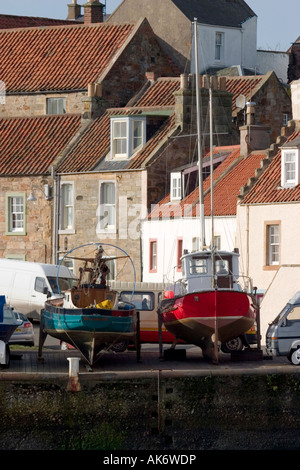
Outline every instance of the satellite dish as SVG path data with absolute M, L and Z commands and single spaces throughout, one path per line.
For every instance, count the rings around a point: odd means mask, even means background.
M 246 104 L 246 97 L 243 95 L 239 95 L 236 100 L 236 106 L 237 108 L 244 109 L 244 108 Z

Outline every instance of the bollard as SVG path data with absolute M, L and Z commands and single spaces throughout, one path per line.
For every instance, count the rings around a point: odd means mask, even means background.
M 81 387 L 79 381 L 79 364 L 80 358 L 76 357 L 66 358 L 69 362 L 69 380 L 67 390 L 75 392 L 76 391 L 80 391 Z

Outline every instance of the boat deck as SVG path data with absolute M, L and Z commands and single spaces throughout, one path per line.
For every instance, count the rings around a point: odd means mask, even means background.
M 245 374 L 300 373 L 300 368 L 291 364 L 286 357 L 268 358 L 263 355 L 259 360 L 232 360 L 231 355 L 220 353 L 219 363 L 215 365 L 203 359 L 199 348 L 187 345 L 185 357 L 179 354 L 178 358 L 168 359 L 160 359 L 158 346 L 142 345 L 141 359 L 138 363 L 135 351 L 121 353 L 103 352 L 98 361 L 91 369 L 76 350 L 65 351 L 48 348 L 43 351 L 43 362 L 38 362 L 37 350 L 12 350 L 9 368 L 0 370 L 0 380 L 43 380 L 57 377 L 64 378 L 69 376 L 70 357 L 80 357 L 79 368 L 79 377 L 83 379 L 100 378 L 104 380 L 109 380 L 145 377 L 152 377 L 158 374 L 170 377 Z

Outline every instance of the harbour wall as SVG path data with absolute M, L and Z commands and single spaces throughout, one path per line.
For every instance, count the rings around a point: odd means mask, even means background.
M 300 375 L 296 373 L 262 374 L 246 374 L 194 376 L 168 376 L 155 371 L 152 376 L 116 379 L 113 375 L 104 377 L 91 375 L 79 381 L 79 391 L 70 391 L 65 378 L 51 378 L 22 380 L 16 379 L 0 380 L 0 450 L 147 450 L 189 451 L 204 450 L 300 450 Z

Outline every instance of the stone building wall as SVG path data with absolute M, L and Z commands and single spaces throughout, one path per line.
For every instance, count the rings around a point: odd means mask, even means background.
M 46 94 L 48 93 L 38 94 L 40 93 L 32 94 L 5 94 L 5 103 L 0 105 L 0 118 L 25 117 L 33 117 L 42 116 L 47 114 L 47 98 L 66 98 L 66 113 L 71 114 L 81 114 L 83 110 L 82 100 L 87 96 L 87 92 L 76 92 L 72 93 L 54 93 Z
M 89 243 L 102 243 L 108 256 L 125 255 L 119 250 L 108 245 L 114 245 L 129 254 L 135 266 L 137 281 L 141 281 L 141 265 L 140 244 L 139 217 L 145 206 L 143 199 L 145 184 L 145 173 L 140 171 L 131 172 L 101 173 L 92 173 L 79 175 L 67 175 L 62 177 L 62 181 L 69 181 L 74 183 L 75 217 L 75 228 L 74 233 L 59 232 L 59 250 L 61 255 L 81 245 L 80 253 L 75 256 L 84 256 L 94 250 L 92 246 L 81 246 Z M 116 219 L 117 229 L 115 233 L 102 233 L 97 230 L 97 226 L 99 211 L 99 187 L 100 181 L 116 181 L 116 196 L 117 204 Z M 116 273 L 120 276 L 117 280 L 133 281 L 133 272 L 131 263 L 127 260 L 117 260 Z M 75 263 L 75 272 L 78 268 L 80 263 Z
M 50 180 L 39 178 L 34 179 L 27 177 L 22 178 L 14 177 L 8 178 L 1 178 L 0 205 L 0 231 L 1 235 L 0 240 L 0 258 L 5 257 L 16 257 L 28 261 L 52 263 L 52 200 L 46 200 L 42 192 L 44 182 L 51 184 Z M 39 186 L 40 190 L 35 189 L 34 192 L 37 202 L 25 201 L 26 207 L 26 224 L 25 235 L 7 235 L 6 230 L 6 193 L 26 193 L 26 198 L 30 195 L 31 187 L 35 188 Z

